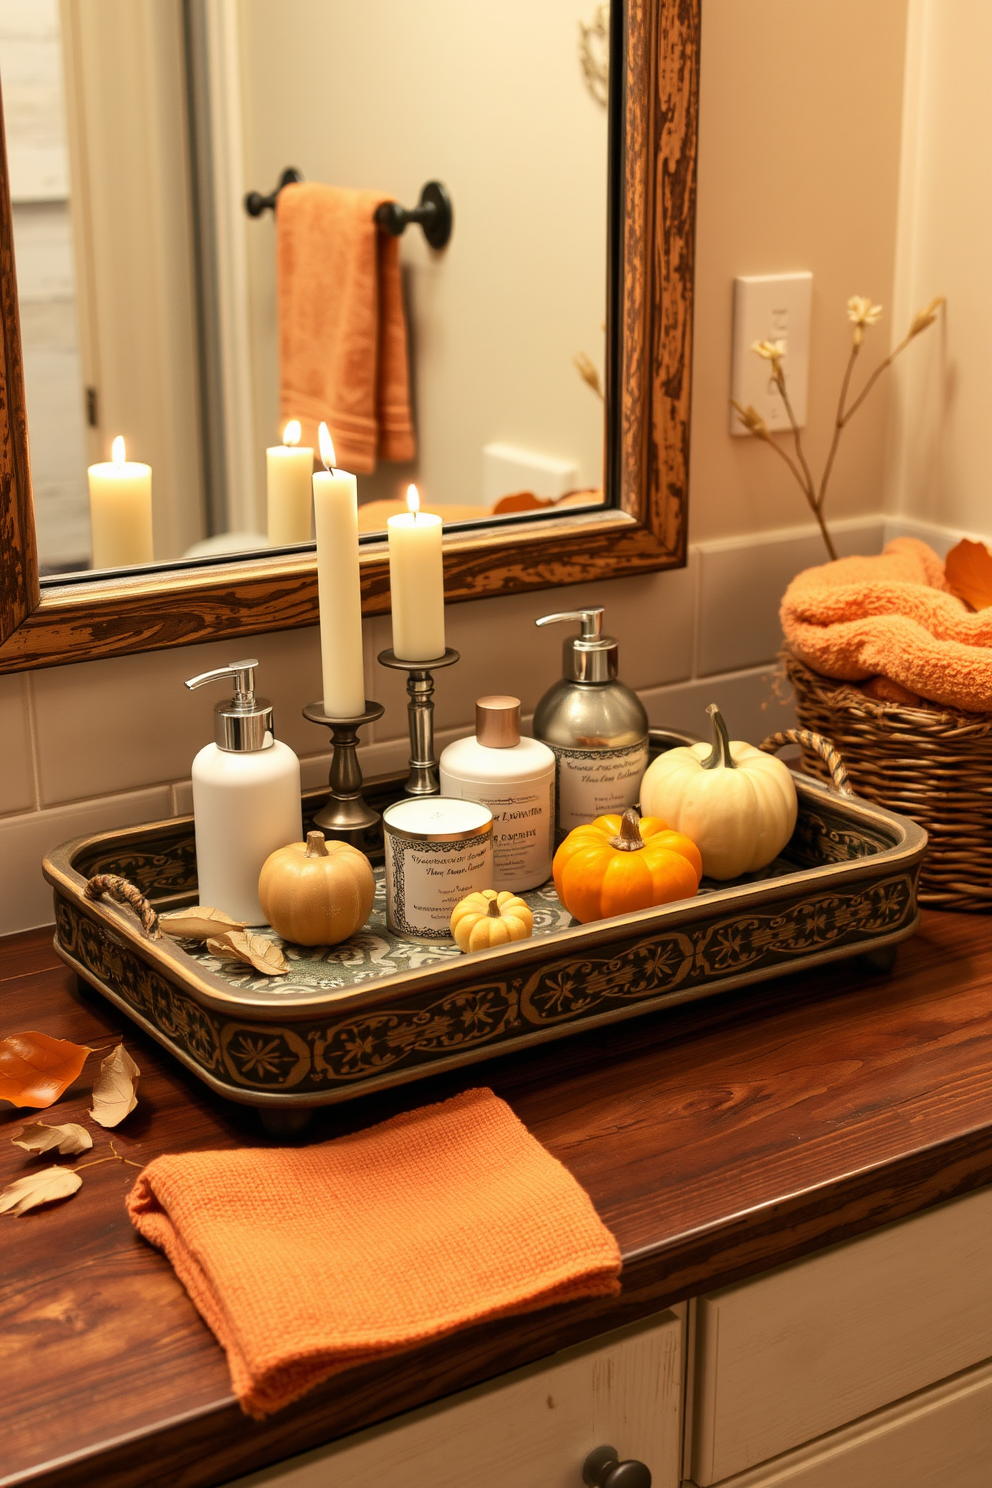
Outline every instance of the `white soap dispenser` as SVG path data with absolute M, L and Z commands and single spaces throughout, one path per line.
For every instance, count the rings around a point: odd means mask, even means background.
M 493 695 L 476 700 L 476 735 L 451 742 L 439 758 L 441 795 L 472 800 L 487 806 L 493 814 L 493 842 L 494 889 L 519 892 L 540 886 L 551 877 L 555 827 L 555 754 L 540 741 L 520 735 L 520 701 L 515 697 Z
M 266 923 L 258 898 L 258 876 L 267 857 L 277 849 L 302 840 L 301 783 L 299 760 L 286 744 L 274 738 L 272 703 L 254 694 L 255 659 L 247 659 L 196 676 L 184 684 L 191 690 L 220 679 L 234 679 L 234 697 L 214 705 L 215 739 L 198 752 L 191 767 L 199 902 L 252 925 Z

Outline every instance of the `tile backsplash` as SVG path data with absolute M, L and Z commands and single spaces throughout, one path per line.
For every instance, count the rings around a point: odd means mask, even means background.
M 302 719 L 301 708 L 320 694 L 319 632 L 313 628 L 259 635 L 234 645 L 222 642 L 68 666 L 0 678 L 0 934 L 48 923 L 52 918 L 51 894 L 39 871 L 43 854 L 53 845 L 83 833 L 190 812 L 189 770 L 194 753 L 213 738 L 212 709 L 223 689 L 186 692 L 183 679 L 243 655 L 258 656 L 258 690 L 273 700 L 278 734 L 301 756 L 305 786 L 323 783 L 329 764 L 327 733 Z M 526 717 L 558 674 L 567 627 L 536 630 L 534 620 L 547 613 L 601 603 L 606 609 L 606 629 L 619 639 L 621 676 L 643 696 L 652 723 L 703 733 L 707 703 L 720 701 L 735 737 L 755 739 L 793 722 L 792 706 L 776 693 L 773 664 L 779 645 L 778 602 L 791 575 L 823 558 L 815 530 L 804 527 L 693 547 L 685 570 L 454 605 L 448 609 L 448 639 L 461 653 L 461 662 L 437 677 L 435 700 L 439 747 L 472 728 L 474 698 L 490 691 L 520 695 Z M 404 768 L 407 753 L 405 691 L 402 676 L 377 666 L 376 655 L 390 644 L 389 619 L 376 617 L 365 623 L 367 694 L 386 704 L 386 714 L 373 730 L 364 730 L 363 768 L 370 776 Z M 883 535 L 883 518 L 867 517 L 836 524 L 842 551 L 878 551 Z

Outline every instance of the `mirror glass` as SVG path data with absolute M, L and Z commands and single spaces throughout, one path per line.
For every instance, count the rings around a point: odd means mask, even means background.
M 309 471 L 320 419 L 329 425 L 339 466 L 357 473 L 361 531 L 380 535 L 415 483 L 423 506 L 453 523 L 508 523 L 604 502 L 609 7 L 589 0 L 278 0 L 0 0 L 0 55 L 41 573 L 51 581 L 111 568 L 217 561 L 234 552 L 291 548 L 310 539 Z M 283 441 L 291 420 L 301 424 L 297 455 Z M 287 169 L 299 176 L 269 203 Z

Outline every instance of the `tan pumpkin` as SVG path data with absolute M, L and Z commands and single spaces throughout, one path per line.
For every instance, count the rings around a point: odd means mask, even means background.
M 369 918 L 375 895 L 375 881 L 371 864 L 365 855 L 351 845 L 335 840 L 326 841 L 321 831 L 309 831 L 306 842 L 296 842 L 273 852 L 264 862 L 259 879 L 259 900 L 269 923 L 286 941 L 309 946 L 338 944 L 356 932 Z
M 533 914 L 524 900 L 506 891 L 485 890 L 471 893 L 456 906 L 451 915 L 450 924 L 452 935 L 462 952 L 474 952 L 529 938 L 533 930 Z

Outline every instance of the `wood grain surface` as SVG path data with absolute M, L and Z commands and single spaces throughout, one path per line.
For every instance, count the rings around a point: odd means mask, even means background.
M 3 1273 L 0 1313 L 0 1484 L 161 1488 L 218 1484 L 660 1309 L 674 1301 L 739 1279 L 992 1182 L 992 949 L 983 917 L 930 914 L 890 977 L 876 978 L 852 962 L 648 1017 L 318 1114 L 313 1140 L 323 1140 L 476 1084 L 489 1084 L 584 1185 L 625 1253 L 622 1297 L 569 1305 L 483 1326 L 344 1375 L 263 1424 L 244 1420 L 231 1398 L 224 1356 L 161 1256 L 133 1235 L 122 1206 L 136 1169 L 111 1162 L 88 1170 L 75 1198 L 19 1219 L 0 1218 Z M 139 1106 L 113 1137 L 122 1155 L 142 1163 L 163 1152 L 264 1143 L 251 1112 L 221 1103 L 64 970 L 41 930 L 0 944 L 0 1035 L 31 1028 L 105 1049 L 121 1035 L 142 1069 Z M 25 1119 L 4 1104 L 0 1183 L 24 1173 L 31 1161 L 6 1139 Z M 96 1059 L 46 1119 L 84 1121 Z M 109 1134 L 95 1130 L 94 1158 L 109 1152 Z

